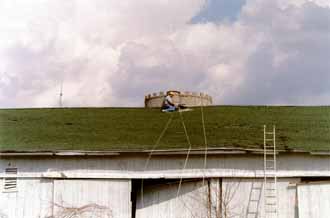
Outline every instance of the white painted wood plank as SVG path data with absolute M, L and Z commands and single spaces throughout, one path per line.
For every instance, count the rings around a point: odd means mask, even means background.
M 298 185 L 298 190 L 299 218 L 328 218 L 330 213 L 330 183 L 324 183 L 320 184 L 306 184 Z
M 207 209 L 206 205 L 207 201 L 207 185 L 203 185 L 201 181 L 197 182 L 186 182 L 182 183 L 181 190 L 178 198 L 176 198 L 178 187 L 178 183 L 166 184 L 151 186 L 150 187 L 146 186 L 144 189 L 144 194 L 143 196 L 144 202 L 142 205 L 140 192 L 138 194 L 137 199 L 137 203 L 136 218 L 179 218 L 190 218 L 194 217 L 199 218 L 203 218 L 207 217 Z
M 48 180 L 32 179 L 18 179 L 18 185 L 17 192 L 11 193 L 0 193 L 0 215 L 1 213 L 7 218 L 34 218 L 39 217 L 43 218 L 51 215 L 52 188 L 52 181 Z
M 212 178 L 213 177 L 262 177 L 263 173 L 262 160 L 261 156 L 251 155 L 218 155 L 208 157 L 208 162 L 207 169 L 204 170 L 203 157 L 190 157 L 186 170 L 182 171 L 182 165 L 184 161 L 184 156 L 156 156 L 152 158 L 147 169 L 144 171 L 144 165 L 147 157 L 121 156 L 99 158 L 91 157 L 87 158 L 73 157 L 59 158 L 61 157 L 49 158 L 33 158 L 29 159 L 23 158 L 16 158 L 0 159 L 0 177 L 5 177 L 4 170 L 9 163 L 18 167 L 19 171 L 18 177 L 31 178 L 49 177 L 54 178 L 61 176 L 63 178 L 116 178 L 120 179 L 141 178 L 200 178 L 204 176 Z M 285 155 L 279 156 L 277 161 L 278 165 L 278 177 L 329 176 L 330 176 L 330 158 L 322 156 L 301 155 Z
M 261 195 L 259 200 L 259 194 L 257 191 L 253 191 L 252 187 L 263 187 L 263 179 L 248 179 L 228 178 L 224 178 L 222 184 L 223 192 L 223 202 L 225 203 L 223 206 L 224 211 L 226 211 L 228 217 L 232 216 L 243 217 L 247 217 L 248 206 L 249 204 L 249 199 L 255 200 L 258 199 L 259 201 L 259 208 L 255 207 L 258 205 L 256 201 L 251 202 L 249 210 L 255 212 L 259 212 L 259 217 L 264 217 L 263 198 L 263 193 L 261 189 Z M 291 178 L 282 178 L 277 181 L 278 193 L 278 216 L 276 217 L 283 218 L 281 217 L 290 218 L 298 218 L 296 204 L 296 188 L 291 186 L 290 187 L 290 183 L 296 183 L 300 181 L 299 179 Z
M 130 199 L 131 189 L 129 180 L 54 180 L 54 215 L 65 214 L 74 209 L 80 218 L 127 218 L 131 217 L 131 204 Z

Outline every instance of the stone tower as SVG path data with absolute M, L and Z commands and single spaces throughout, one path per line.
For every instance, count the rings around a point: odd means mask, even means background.
M 186 92 L 175 91 L 171 91 L 177 93 L 173 98 L 174 103 L 179 104 L 183 104 L 189 107 L 198 106 L 202 106 L 200 105 L 207 106 L 212 105 L 212 97 L 204 93 L 190 92 L 184 91 Z M 148 108 L 160 108 L 162 105 L 165 95 L 166 97 L 166 92 L 158 92 L 160 93 L 155 93 L 149 94 L 145 96 L 145 107 Z

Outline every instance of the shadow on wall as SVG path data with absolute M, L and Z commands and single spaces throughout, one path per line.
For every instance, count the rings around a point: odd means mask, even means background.
M 133 213 L 132 218 L 152 218 L 157 217 L 161 218 L 172 217 L 207 217 L 207 207 L 205 207 L 208 197 L 207 181 L 203 184 L 201 179 L 185 180 L 182 181 L 180 190 L 178 194 L 179 182 L 181 180 L 175 179 L 168 180 L 163 179 L 159 180 L 144 180 L 144 188 L 142 193 L 141 190 L 141 183 L 137 184 L 138 189 L 135 198 L 135 206 L 133 206 Z
M 141 188 L 141 180 L 136 181 L 135 185 L 136 191 L 136 209 L 140 209 L 144 207 L 147 207 L 169 201 L 177 198 L 177 191 L 179 186 L 179 179 L 153 179 L 149 180 L 144 180 L 143 184 L 143 197 L 144 201 L 142 205 L 141 199 L 142 199 L 141 193 L 142 195 Z M 179 197 L 186 195 L 193 192 L 202 187 L 201 180 L 199 179 L 195 179 L 191 180 L 183 180 L 179 195 L 178 196 Z
M 237 199 L 240 194 L 240 180 L 237 180 L 236 183 L 226 183 L 223 188 L 222 179 L 208 179 L 204 180 L 201 179 L 197 180 L 183 180 L 180 193 L 177 197 L 178 181 L 174 181 L 165 183 L 166 180 L 161 180 L 159 184 L 153 184 L 144 186 L 143 199 L 144 204 L 142 204 L 141 192 L 136 194 L 136 214 L 134 214 L 133 218 L 174 217 L 205 218 L 209 217 L 220 218 L 243 217 L 245 213 L 241 209 L 246 207 L 242 207 L 242 202 L 237 202 Z
M 0 210 L 0 218 L 8 218 L 8 216 L 2 212 Z

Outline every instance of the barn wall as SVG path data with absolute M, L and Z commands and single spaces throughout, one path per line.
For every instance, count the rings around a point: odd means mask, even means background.
M 0 197 L 0 217 L 3 218 L 43 218 L 51 215 L 52 208 L 53 190 L 53 181 L 49 179 L 22 179 L 18 181 L 17 192 L 4 193 L 2 188 L 4 182 L 1 178 L 0 183 L 1 188 Z
M 150 187 L 145 187 L 143 193 L 143 202 L 142 204 L 141 192 L 137 197 L 137 201 L 136 218 L 179 218 L 203 218 L 207 217 L 207 208 L 206 206 L 208 201 L 207 195 L 208 191 L 207 184 L 200 181 L 194 182 L 193 180 L 188 182 L 183 182 L 181 186 L 179 194 L 177 195 L 179 183 L 178 182 L 169 184 L 154 185 Z
M 131 202 L 130 198 L 131 192 L 131 185 L 129 181 L 121 180 L 70 180 L 67 179 L 63 180 L 54 180 L 54 201 L 56 204 L 54 208 L 54 216 L 59 215 L 63 213 L 63 207 L 68 208 L 74 207 L 79 209 L 81 213 L 80 217 L 117 218 L 127 218 L 131 217 Z
M 330 213 L 330 184 L 328 181 L 327 183 L 311 184 L 304 184 L 298 185 L 298 192 L 299 214 L 299 218 L 309 218 L 313 217 L 322 218 L 328 218 Z
M 8 218 L 27 218 L 44 217 L 52 213 L 58 213 L 59 209 L 51 205 L 61 200 L 69 206 L 73 204 L 79 207 L 91 203 L 88 199 L 101 206 L 107 205 L 116 208 L 113 212 L 115 218 L 130 217 L 131 209 L 130 195 L 131 189 L 130 178 L 202 178 L 203 176 L 215 178 L 222 178 L 222 192 L 227 191 L 226 186 L 236 184 L 240 193 L 239 197 L 235 196 L 233 202 L 238 201 L 246 202 L 235 209 L 239 213 L 243 213 L 246 209 L 248 195 L 254 180 L 248 178 L 263 177 L 263 158 L 259 155 L 213 155 L 208 157 L 208 164 L 206 170 L 203 169 L 203 156 L 190 156 L 186 170 L 181 170 L 185 159 L 185 155 L 168 156 L 162 155 L 154 155 L 145 171 L 143 171 L 146 157 L 142 156 L 118 155 L 120 156 L 96 157 L 81 157 L 77 156 L 67 157 L 4 157 L 0 160 L 0 191 L 4 183 L 1 178 L 8 177 L 5 173 L 5 169 L 9 166 L 18 168 L 18 193 L 6 193 L 0 192 L 0 216 L 6 214 Z M 278 156 L 278 169 L 280 197 L 280 209 L 283 216 L 296 218 L 296 209 L 292 205 L 296 200 L 296 189 L 291 187 L 288 183 L 298 181 L 292 177 L 319 176 L 330 176 L 330 158 L 326 156 L 315 156 L 303 154 L 287 154 Z M 137 202 L 137 216 L 145 217 L 158 211 L 173 210 L 173 217 L 183 206 L 178 199 L 173 198 L 176 187 L 158 187 L 154 189 L 146 189 L 146 202 L 152 206 L 144 207 L 141 202 Z M 199 195 L 206 187 L 197 182 L 183 184 L 179 199 L 195 208 L 200 208 L 196 203 L 188 200 Z M 211 192 L 212 203 L 217 201 L 216 193 Z M 220 190 L 213 181 L 212 190 Z M 99 195 L 94 193 L 111 193 L 108 195 Z M 78 196 L 69 193 L 84 193 Z M 64 190 L 72 190 L 65 194 Z M 204 213 L 202 209 L 196 212 Z M 185 212 L 181 215 L 188 217 Z M 79 205 L 77 200 L 82 201 Z
M 52 216 L 52 218 L 63 217 L 74 207 L 79 218 L 96 217 L 101 218 L 127 218 L 131 217 L 131 202 L 130 198 L 131 190 L 131 182 L 128 180 L 90 180 L 84 179 L 84 180 L 30 179 L 18 179 L 17 188 L 17 192 L 5 193 L 1 189 L 0 196 L 0 218 L 44 218 Z M 3 180 L 0 180 L 0 186 L 3 187 Z
M 228 178 L 224 178 L 222 182 L 222 186 L 223 200 L 226 206 L 223 208 L 224 212 L 223 213 L 228 217 L 235 217 L 239 218 L 248 217 L 254 217 L 253 212 L 258 212 L 258 217 L 262 218 L 265 217 L 264 211 L 263 186 L 263 179 L 246 179 Z M 282 178 L 278 180 L 277 185 L 278 197 L 277 201 L 278 207 L 278 217 L 293 218 L 298 218 L 297 195 L 297 191 L 295 184 L 300 181 L 300 179 L 294 178 Z M 260 187 L 262 189 L 253 189 L 256 187 Z M 254 201 L 257 199 L 259 201 Z
M 92 178 L 119 178 L 123 179 L 138 178 L 200 178 L 204 176 L 209 177 L 263 177 L 263 157 L 259 155 L 209 155 L 206 169 L 204 170 L 203 156 L 191 156 L 188 161 L 187 168 L 182 170 L 186 155 L 166 156 L 153 155 L 146 170 L 143 169 L 146 162 L 147 156 L 140 156 L 118 155 L 120 156 L 97 157 L 81 157 L 77 156 L 69 157 L 43 157 L 15 158 L 3 157 L 0 161 L 0 177 L 4 177 L 5 168 L 9 165 L 18 167 L 18 176 L 35 178 L 39 177 Z M 277 172 L 279 177 L 323 176 L 330 176 L 330 158 L 326 156 L 300 155 L 296 154 L 290 155 L 283 155 L 278 156 L 277 163 Z
M 182 194 L 176 199 L 178 184 L 163 185 L 148 187 L 144 190 L 144 206 L 138 198 L 137 218 L 152 218 L 156 217 L 165 218 L 204 218 L 208 217 L 213 218 L 266 218 L 263 209 L 263 194 L 262 189 L 263 183 L 263 179 L 227 178 L 221 179 L 213 179 L 203 184 L 203 181 L 185 182 L 182 186 Z M 296 187 L 294 184 L 301 180 L 293 178 L 282 178 L 278 180 L 278 217 L 282 218 L 298 218 L 297 198 Z M 256 191 L 255 187 L 260 187 L 259 191 Z M 258 212 L 256 217 L 253 212 Z M 318 216 L 309 216 L 313 218 Z M 329 195 L 327 198 L 330 199 Z

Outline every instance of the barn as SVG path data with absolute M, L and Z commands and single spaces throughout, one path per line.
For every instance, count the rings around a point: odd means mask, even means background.
M 284 218 L 328 218 L 330 213 L 330 106 L 208 106 L 195 108 L 188 112 L 161 113 L 159 109 L 145 108 L 46 108 L 24 109 L 0 109 L 0 218 L 66 218 L 70 217 L 89 218 L 259 218 L 277 217 Z

